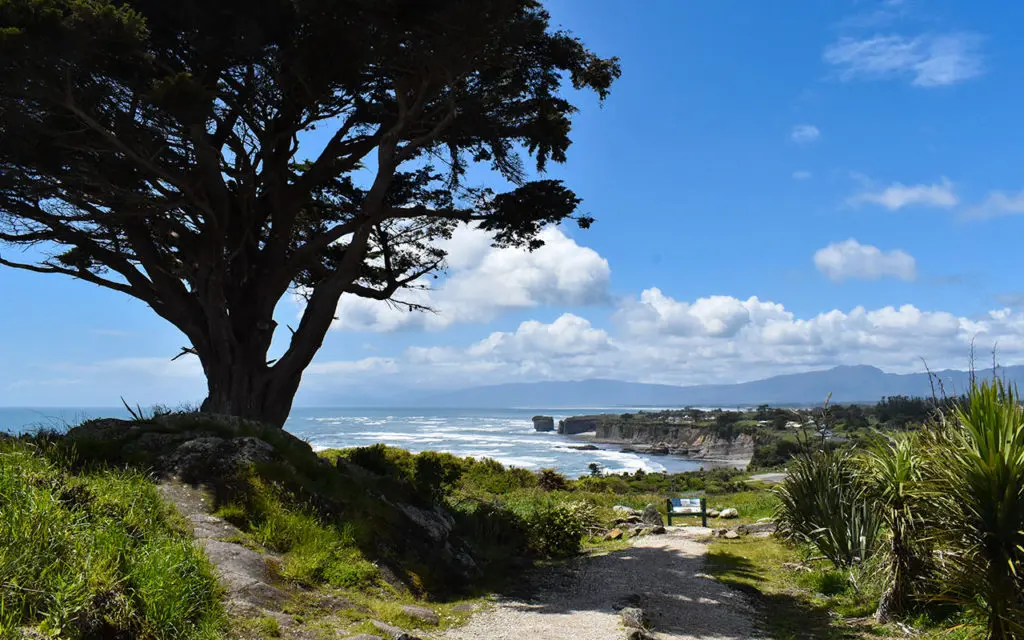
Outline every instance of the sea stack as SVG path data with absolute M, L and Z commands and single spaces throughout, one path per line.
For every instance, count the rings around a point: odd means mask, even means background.
M 554 430 L 554 421 L 552 416 L 534 416 L 532 419 L 535 430 L 539 432 L 549 432 Z

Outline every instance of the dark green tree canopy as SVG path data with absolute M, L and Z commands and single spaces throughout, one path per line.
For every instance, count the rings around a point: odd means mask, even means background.
M 574 107 L 559 91 L 565 82 L 605 97 L 619 70 L 616 59 L 600 59 L 569 33 L 550 29 L 548 16 L 538 0 L 182 0 L 0 0 L 0 245 L 34 245 L 40 260 L 21 260 L 9 250 L 0 255 L 0 265 L 76 277 L 139 298 L 186 334 L 203 365 L 210 391 L 203 409 L 283 423 L 303 371 L 321 344 L 343 293 L 384 300 L 445 263 L 435 241 L 449 236 L 457 224 L 474 223 L 494 233 L 496 244 L 536 248 L 541 227 L 573 217 L 584 227 L 591 220 L 575 214 L 580 199 L 558 180 L 527 180 L 527 160 L 542 171 L 549 161 L 564 162 Z M 267 362 L 277 301 L 297 286 L 307 298 L 305 310 L 281 358 Z M 468 166 L 486 163 L 513 186 L 506 194 L 465 183 Z

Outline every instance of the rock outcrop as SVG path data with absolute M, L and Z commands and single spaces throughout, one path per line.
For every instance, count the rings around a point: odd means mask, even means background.
M 532 419 L 535 430 L 539 432 L 549 432 L 554 430 L 555 426 L 553 417 L 549 416 L 534 416 Z
M 596 432 L 601 421 L 596 416 L 578 416 L 567 418 L 558 422 L 558 433 L 565 435 L 574 435 L 587 432 Z
M 596 442 L 626 445 L 623 451 L 653 455 L 677 455 L 712 461 L 733 461 L 746 464 L 753 455 L 755 444 L 754 437 L 748 434 L 739 434 L 730 439 L 721 438 L 708 429 L 692 426 L 668 423 L 663 424 L 617 419 L 611 416 L 604 416 L 594 420 Z

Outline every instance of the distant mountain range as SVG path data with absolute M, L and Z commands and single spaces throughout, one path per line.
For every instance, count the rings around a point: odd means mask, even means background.
M 401 399 L 374 399 L 373 405 L 460 408 L 493 408 L 536 407 L 563 408 L 610 407 L 755 406 L 760 404 L 802 406 L 821 404 L 831 392 L 833 403 L 873 403 L 886 396 L 931 396 L 932 390 L 927 373 L 891 374 L 872 366 L 839 366 L 832 369 L 776 376 L 761 380 L 736 384 L 677 386 L 598 379 L 575 381 L 554 381 L 502 384 L 420 395 L 404 394 Z M 935 373 L 949 396 L 965 391 L 969 384 L 969 372 L 945 370 Z M 999 375 L 1010 382 L 1024 382 L 1024 365 L 1000 368 Z M 979 379 L 991 377 L 991 369 L 976 373 Z

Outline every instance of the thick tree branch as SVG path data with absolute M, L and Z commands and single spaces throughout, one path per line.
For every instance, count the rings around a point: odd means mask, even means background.
M 357 279 L 368 248 L 370 229 L 365 226 L 356 232 L 334 274 L 314 287 L 309 298 L 298 327 L 292 335 L 287 351 L 272 367 L 273 371 L 284 376 L 297 375 L 307 366 L 321 345 L 333 319 L 341 293 Z

